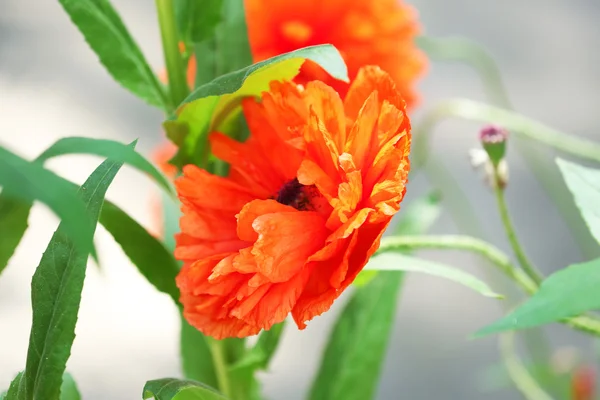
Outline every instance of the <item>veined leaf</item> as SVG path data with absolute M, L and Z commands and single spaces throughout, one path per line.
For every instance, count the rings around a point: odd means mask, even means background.
M 264 370 L 267 369 L 268 365 L 276 350 L 285 326 L 285 321 L 274 325 L 270 330 L 261 332 L 255 345 L 244 354 L 231 368 L 233 370 L 248 368 L 255 370 L 260 369 Z
M 173 378 L 166 378 L 156 380 L 148 381 L 144 387 L 143 394 L 143 399 L 168 400 L 228 400 L 223 396 L 214 389 L 199 382 L 188 380 L 180 380 Z
M 389 252 L 373 257 L 367 266 L 365 266 L 365 270 L 391 271 L 418 272 L 423 273 L 443 278 L 463 285 L 487 297 L 498 298 L 504 297 L 492 291 L 487 284 L 474 276 L 454 267 L 448 266 L 440 263 L 396 253 Z
M 600 208 L 600 170 L 584 167 L 559 158 L 556 161 L 560 169 L 564 179 L 575 200 L 577 206 L 591 233 L 598 243 L 600 243 L 600 214 L 598 211 Z
M 21 384 L 25 387 L 26 399 L 55 399 L 59 397 L 62 378 L 75 336 L 75 329 L 85 274 L 88 252 L 77 247 L 65 233 L 64 222 L 61 222 L 42 257 L 32 280 L 32 300 L 33 318 L 25 371 Z M 86 218 L 92 221 L 97 221 L 107 189 L 123 163 L 109 159 L 101 164 L 90 176 L 80 188 L 79 193 L 87 209 Z M 84 230 L 81 240 L 91 244 L 96 226 L 95 223 Z
M 81 400 L 81 396 L 78 389 L 76 384 L 73 378 L 68 372 L 63 375 L 63 380 L 61 388 L 60 400 Z
M 0 239 L 0 274 L 6 267 L 9 260 L 14 253 L 26 230 L 28 225 L 28 219 L 31 203 L 10 197 L 3 192 L 0 195 Z
M 221 8 L 222 21 L 217 26 L 215 30 L 216 46 L 216 52 L 215 56 L 217 77 L 219 76 L 233 72 L 252 65 L 252 56 L 248 36 L 245 11 L 245 4 L 244 0 L 222 0 L 222 10 Z
M 146 60 L 117 13 L 108 0 L 58 0 L 83 35 L 85 39 L 112 77 L 124 87 L 148 103 L 167 111 L 167 100 L 162 87 Z
M 374 398 L 389 338 L 393 325 L 398 293 L 404 276 L 403 272 L 380 272 L 365 285 L 357 288 L 338 319 L 330 336 L 318 371 L 309 395 L 309 400 L 362 400 Z M 417 199 L 401 212 L 396 234 L 422 234 L 430 228 L 439 212 L 439 196 L 429 195 Z M 424 212 L 423 218 L 419 218 L 418 212 Z
M 41 154 L 36 161 L 43 162 L 54 157 L 71 154 L 90 154 L 119 160 L 139 170 L 148 174 L 168 193 L 175 195 L 175 191 L 173 186 L 163 173 L 158 170 L 157 167 L 129 146 L 116 141 L 104 139 L 97 139 L 82 137 L 66 137 L 59 140 Z
M 132 262 L 145 277 L 152 284 L 160 291 L 169 295 L 175 303 L 179 304 L 179 291 L 174 282 L 179 270 L 179 266 L 172 253 L 168 251 L 160 241 L 149 233 L 131 217 L 112 203 L 105 202 L 100 218 L 100 222 L 107 230 L 121 247 Z
M 16 377 L 12 380 L 8 390 L 4 393 L 0 395 L 0 400 L 19 400 L 23 398 L 24 393 L 21 387 L 21 381 L 23 378 L 23 372 L 19 372 Z
M 31 203 L 35 200 L 43 202 L 61 219 L 64 233 L 71 237 L 76 245 L 85 250 L 91 248 L 91 243 L 84 239 L 84 233 L 88 231 L 92 224 L 88 216 L 84 205 L 71 184 L 67 181 L 48 170 L 44 169 L 40 164 L 28 161 L 0 147 L 0 184 L 3 188 L 2 199 L 12 198 Z M 3 246 L 4 257 L 9 257 L 12 252 L 4 247 L 10 247 L 12 241 L 7 241 Z M 23 229 L 23 220 L 10 222 L 17 228 Z M 23 209 L 17 214 L 7 214 L 12 218 L 23 217 Z M 14 202 L 10 207 L 14 207 Z
M 396 300 L 403 274 L 398 272 L 378 274 L 367 286 L 357 288 L 335 325 L 324 354 L 309 396 L 310 400 L 361 400 L 373 398 L 375 393 L 383 360 L 395 314 Z
M 508 315 L 492 324 L 476 332 L 474 336 L 479 337 L 504 331 L 525 329 L 553 322 L 557 322 L 583 313 L 587 311 L 600 309 L 600 258 L 590 261 L 570 266 L 553 274 L 543 281 L 538 291 L 523 304 Z
M 195 0 L 174 0 L 175 16 L 180 34 L 183 41 L 187 43 L 197 43 L 202 41 L 211 37 L 214 32 L 216 26 L 221 22 L 222 18 L 221 12 L 223 0 L 205 0 L 201 1 Z
M 213 366 L 212 355 L 205 338 L 203 334 L 189 324 L 181 314 L 180 350 L 183 374 L 186 378 L 204 382 L 208 385 L 213 387 L 217 387 L 218 383 Z
M 269 59 L 228 74 L 220 76 L 212 81 L 199 87 L 190 94 L 179 108 L 175 117 L 165 122 L 164 126 L 168 135 L 179 147 L 179 152 L 173 162 L 179 166 L 188 163 L 204 165 L 207 157 L 207 136 L 209 132 L 218 128 L 228 114 L 239 108 L 242 97 L 255 96 L 267 90 L 271 81 L 290 79 L 297 74 L 303 62 L 308 59 L 318 64 L 335 78 L 347 81 L 347 69 L 338 51 L 331 44 L 304 48 Z

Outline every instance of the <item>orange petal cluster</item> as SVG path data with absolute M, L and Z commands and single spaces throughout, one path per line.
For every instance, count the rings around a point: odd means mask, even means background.
M 187 165 L 175 183 L 182 205 L 181 231 L 177 236 L 176 257 L 185 263 L 177 279 L 186 320 L 203 333 L 218 339 L 253 335 L 283 320 L 291 313 L 299 328 L 305 328 L 305 322 L 329 309 L 333 302 L 355 278 L 378 247 L 382 235 L 403 199 L 409 170 L 410 124 L 405 111 L 405 104 L 391 77 L 377 67 L 366 67 L 359 71 L 343 102 L 336 90 L 319 81 L 310 82 L 304 87 L 288 82 L 273 82 L 269 92 L 263 93 L 261 100 L 244 99 L 243 109 L 251 134 L 245 143 L 240 143 L 220 133 L 210 135 L 213 154 L 230 164 L 228 177 L 215 176 L 194 165 Z
M 255 62 L 261 61 L 277 55 L 308 46 L 323 44 L 332 44 L 340 51 L 348 67 L 350 78 L 354 78 L 361 67 L 373 64 L 378 65 L 391 75 L 409 108 L 417 102 L 417 96 L 414 86 L 416 79 L 424 72 L 426 61 L 422 52 L 417 49 L 414 40 L 420 29 L 416 11 L 401 0 L 304 0 L 300 1 L 278 0 L 245 0 L 248 33 L 253 57 Z M 296 80 L 299 84 L 312 80 L 320 80 L 327 83 L 343 95 L 349 87 L 343 82 L 334 80 L 317 64 L 307 61 Z

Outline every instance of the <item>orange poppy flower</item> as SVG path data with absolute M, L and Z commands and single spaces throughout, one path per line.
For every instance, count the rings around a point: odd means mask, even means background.
M 292 83 L 273 82 L 269 92 L 263 93 L 261 101 L 248 98 L 243 101 L 243 110 L 252 134 L 245 143 L 240 143 L 220 133 L 211 133 L 210 140 L 214 154 L 231 165 L 228 177 L 215 176 L 194 165 L 187 165 L 175 183 L 183 207 L 175 256 L 185 263 L 177 279 L 186 320 L 205 334 L 217 338 L 250 336 L 283 320 L 291 313 L 300 329 L 305 328 L 305 322 L 329 309 L 333 302 L 355 278 L 378 247 L 382 235 L 403 199 L 409 168 L 410 124 L 405 112 L 405 105 L 390 76 L 377 67 L 367 67 L 359 71 L 344 101 L 332 88 L 319 81 L 310 82 L 303 88 Z
M 250 44 L 254 61 L 258 62 L 274 56 L 308 46 L 328 43 L 334 45 L 341 53 L 349 69 L 349 75 L 352 80 L 362 66 L 373 64 L 378 65 L 390 74 L 409 107 L 415 104 L 417 97 L 413 86 L 417 77 L 424 72 L 426 61 L 424 56 L 415 45 L 414 40 L 420 29 L 418 24 L 416 11 L 401 0 L 306 0 L 300 1 L 278 0 L 245 0 L 246 16 Z M 313 62 L 307 60 L 295 82 L 302 83 L 312 80 L 321 80 L 333 87 L 343 96 L 348 87 L 346 83 L 332 79 L 323 69 Z

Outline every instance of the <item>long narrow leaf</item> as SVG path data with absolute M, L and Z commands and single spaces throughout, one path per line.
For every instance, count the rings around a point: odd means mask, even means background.
M 393 325 L 397 299 L 403 278 L 403 272 L 393 272 L 380 272 L 367 284 L 357 288 L 337 321 L 331 334 L 319 369 L 309 395 L 309 400 L 362 400 L 374 398 L 387 346 Z M 439 196 L 429 195 L 418 199 L 401 211 L 401 217 L 395 234 L 422 234 L 430 228 L 439 212 Z M 422 219 L 418 218 L 423 210 L 427 210 Z
M 486 297 L 499 298 L 504 297 L 492 291 L 487 284 L 474 276 L 457 268 L 440 263 L 414 257 L 403 255 L 399 253 L 384 253 L 373 258 L 364 270 L 391 271 L 418 272 L 442 278 L 458 283 L 471 289 Z
M 0 184 L 3 188 L 2 195 L 29 202 L 38 200 L 45 204 L 61 219 L 63 226 L 63 231 L 72 238 L 76 245 L 83 248 L 91 245 L 84 239 L 84 233 L 88 231 L 91 225 L 84 205 L 71 184 L 67 181 L 48 170 L 44 169 L 40 164 L 30 162 L 0 147 Z M 22 229 L 23 222 L 11 222 Z
M 25 373 L 21 383 L 25 388 L 26 399 L 55 399 L 59 397 L 62 378 L 75 336 L 75 329 L 85 274 L 88 252 L 77 247 L 65 233 L 64 225 L 62 221 L 42 257 L 32 280 L 32 299 L 33 319 L 29 343 Z M 83 232 L 81 240 L 91 243 L 106 191 L 123 163 L 109 159 L 101 164 L 90 176 L 80 188 L 79 193 L 87 209 L 87 218 L 95 223 Z
M 179 270 L 178 264 L 171 253 L 165 248 L 159 240 L 154 237 L 126 213 L 111 203 L 106 202 L 101 212 L 100 222 L 113 237 L 133 263 L 146 278 L 151 283 L 160 291 L 167 294 L 178 304 L 179 292 L 175 284 L 175 279 Z
M 83 35 L 88 43 L 112 77 L 119 83 L 134 94 L 152 105 L 157 106 L 164 110 L 167 110 L 167 101 L 163 89 L 146 60 L 117 13 L 108 0 L 58 0 Z
M 31 205 L 29 202 L 13 198 L 2 192 L 0 196 L 0 275 L 6 267 L 10 258 L 12 257 L 26 230 L 28 225 L 28 218 Z
M 36 161 L 43 162 L 54 157 L 71 154 L 89 154 L 96 155 L 121 161 L 137 169 L 142 172 L 149 174 L 166 192 L 174 195 L 175 193 L 173 186 L 163 173 L 153 164 L 129 146 L 116 141 L 104 139 L 97 139 L 82 137 L 67 137 L 58 140 L 38 157 Z

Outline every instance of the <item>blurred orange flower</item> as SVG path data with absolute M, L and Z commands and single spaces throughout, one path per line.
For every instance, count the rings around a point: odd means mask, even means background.
M 307 321 L 329 309 L 332 303 L 355 278 L 378 247 L 380 239 L 403 198 L 409 169 L 410 127 L 404 103 L 390 76 L 377 67 L 367 67 L 360 70 L 344 101 L 332 88 L 319 81 L 310 82 L 303 88 L 292 83 L 273 82 L 260 101 L 244 99 L 243 108 L 251 133 L 248 141 L 241 143 L 219 133 L 213 133 L 210 138 L 214 154 L 231 165 L 228 177 L 215 176 L 193 165 L 185 166 L 176 186 L 182 205 L 181 232 L 177 236 L 176 257 L 185 262 L 177 280 L 186 319 L 204 334 L 217 338 L 250 336 L 283 320 L 291 313 L 299 328 L 303 329 Z
M 407 104 L 409 108 L 416 103 L 417 97 L 414 87 L 415 80 L 424 72 L 426 61 L 421 51 L 417 49 L 414 40 L 420 29 L 418 24 L 416 11 L 401 0 L 306 0 L 300 1 L 278 0 L 245 0 L 248 34 L 254 61 L 258 62 L 274 56 L 308 46 L 328 43 L 334 45 L 341 53 L 348 66 L 350 78 L 354 79 L 359 69 L 364 65 L 376 64 L 389 73 Z M 295 82 L 302 83 L 312 80 L 321 80 L 333 87 L 343 96 L 348 87 L 346 83 L 332 79 L 323 69 L 313 62 L 307 60 Z

